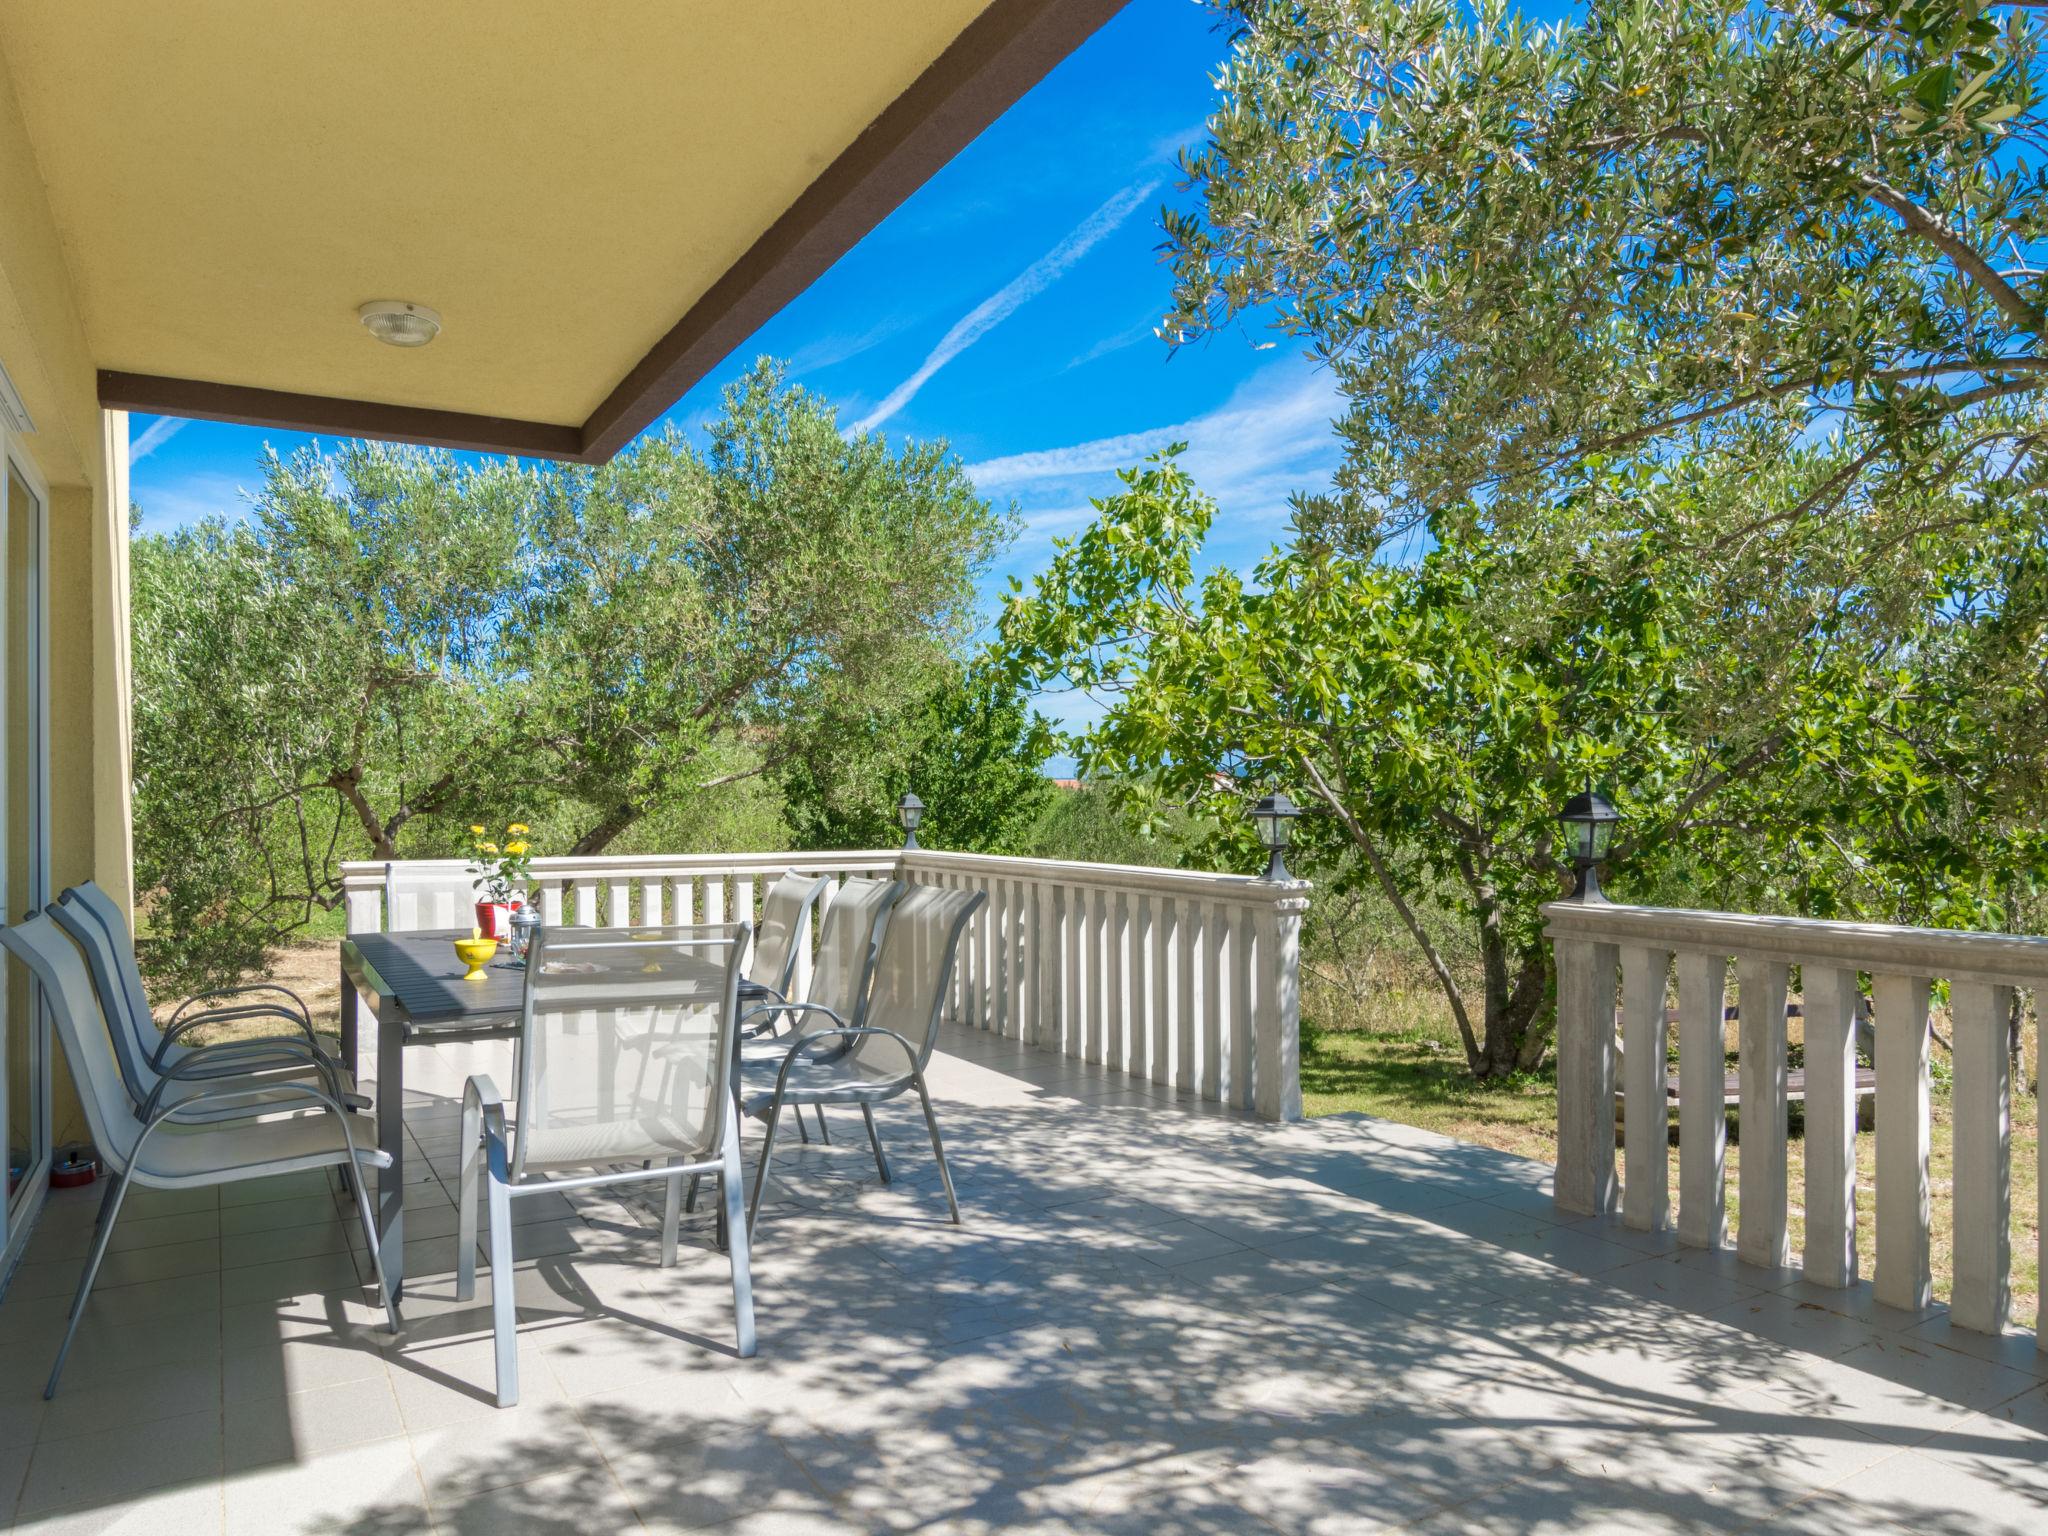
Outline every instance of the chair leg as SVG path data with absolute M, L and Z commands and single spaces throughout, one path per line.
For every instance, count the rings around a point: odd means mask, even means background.
M 661 1268 L 673 1268 L 677 1261 L 679 1229 L 682 1210 L 684 1176 L 680 1172 L 667 1181 L 662 1241 Z
M 757 1220 L 770 1165 L 780 1114 L 784 1103 L 779 1094 L 772 1102 L 766 1126 L 766 1132 L 747 1215 L 747 1231 L 749 1238 Z M 728 1192 L 727 1203 L 731 1204 L 732 1196 Z
M 892 1182 L 892 1174 L 880 1142 L 877 1128 L 871 1105 L 863 1103 L 861 1107 L 868 1137 L 875 1160 L 881 1182 L 886 1185 Z
M 693 1174 L 688 1178 L 687 1193 L 684 1208 L 686 1213 L 694 1214 L 696 1206 L 701 1175 Z
M 734 1297 L 737 1353 L 744 1358 L 752 1358 L 756 1352 L 755 1322 L 751 1287 L 749 1229 L 741 1208 L 742 1177 L 739 1148 L 738 1128 L 732 1117 L 728 1117 L 726 1140 L 723 1152 L 723 1169 L 719 1180 L 723 1223 L 729 1234 L 728 1252 Z
M 43 1394 L 46 1401 L 54 1398 L 63 1367 L 81 1321 L 88 1296 L 108 1247 L 129 1180 L 125 1173 L 116 1176 L 104 1219 L 97 1233 L 72 1304 L 65 1333 Z
M 828 1126 L 823 1112 L 824 1106 L 820 1103 L 814 1107 L 821 1139 L 827 1145 L 832 1144 Z
M 801 1140 L 805 1145 L 811 1141 L 808 1126 L 801 1112 L 801 1106 L 799 1106 L 795 1115 L 795 1120 L 799 1130 Z
M 920 1071 L 912 1077 L 921 1100 L 932 1146 L 951 1214 L 952 1223 L 957 1226 L 963 1224 L 954 1186 L 946 1160 L 939 1128 L 926 1086 Z
M 462 1149 L 458 1196 L 458 1242 L 456 1300 L 463 1301 L 474 1299 L 478 1240 L 478 1181 L 484 1156 L 481 1134 L 481 1118 L 465 1103 L 461 1129 Z
M 488 1184 L 491 1220 L 490 1247 L 493 1290 L 493 1325 L 498 1407 L 514 1407 L 519 1398 L 516 1325 L 516 1275 L 514 1270 L 510 1195 L 505 1186 L 492 1177 Z
M 359 1217 L 364 1231 L 381 1299 L 385 1308 L 390 1329 L 395 1335 L 402 1330 L 402 1322 L 396 1300 L 393 1295 L 384 1263 L 374 1213 L 360 1169 L 351 1158 L 352 1182 Z

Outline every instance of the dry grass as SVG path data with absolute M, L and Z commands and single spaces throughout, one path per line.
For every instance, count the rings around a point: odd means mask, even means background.
M 1456 1031 L 1439 996 L 1424 988 L 1386 988 L 1364 1008 L 1337 990 L 1309 983 L 1303 1016 L 1313 1027 L 1303 1046 L 1303 1093 L 1310 1115 L 1362 1111 L 1538 1160 L 1556 1160 L 1556 1095 L 1554 1075 L 1548 1071 L 1493 1083 L 1478 1083 L 1467 1074 Z M 2040 1214 L 2037 1102 L 2031 1081 L 2013 1100 L 2011 1221 L 2013 1316 L 2023 1322 L 2032 1320 L 2039 1288 L 2038 1233 Z M 1932 1263 L 1936 1298 L 1947 1300 L 1952 1280 L 1953 1113 L 1944 1072 L 1938 1071 L 1932 1105 L 1931 1189 L 1933 1212 Z M 1874 1205 L 1875 1133 L 1858 1134 L 1858 1248 L 1865 1276 L 1874 1272 Z M 1804 1245 L 1804 1147 L 1802 1118 L 1795 1109 L 1789 1151 L 1790 1218 L 1794 1253 Z M 1739 1125 L 1726 1157 L 1730 1231 L 1739 1216 Z M 2037 1063 L 2038 1029 L 2030 1023 L 2026 1032 L 2026 1061 Z M 1670 1188 L 1679 1188 L 1676 1146 L 1670 1150 Z M 1938 1069 L 1946 1059 L 1936 1047 Z

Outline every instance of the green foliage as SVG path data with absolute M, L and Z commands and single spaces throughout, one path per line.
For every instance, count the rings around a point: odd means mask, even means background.
M 1023 853 L 1025 841 L 1057 790 L 1041 771 L 1054 746 L 1051 730 L 1012 683 L 991 671 L 957 670 L 901 714 L 872 714 L 857 745 L 829 761 L 813 758 L 793 763 L 783 779 L 787 821 L 800 845 L 815 848 L 887 848 L 903 841 L 896 808 L 904 792 L 915 791 L 926 806 L 919 843 L 935 850 L 1007 854 Z
M 1541 27 L 1492 0 L 1217 0 L 1236 32 L 1207 146 L 1185 164 L 1200 208 L 1166 216 L 1177 285 L 1164 333 L 1185 343 L 1262 307 L 1332 367 L 1351 403 L 1341 427 L 1351 451 L 1334 493 L 1305 503 L 1306 525 L 1363 550 L 1398 528 L 1479 505 L 1507 517 L 1521 498 L 1545 508 L 1558 484 L 1618 453 L 1736 457 L 1760 480 L 1753 494 L 1714 508 L 1716 536 L 1812 514 L 1877 506 L 1906 527 L 1929 527 L 1923 504 L 1964 493 L 1948 510 L 1990 519 L 2015 498 L 2034 501 L 2048 363 L 2040 348 L 2048 286 L 2041 259 L 2048 190 L 2040 161 L 2042 25 L 2029 6 L 1977 0 L 1591 0 L 1581 15 Z
M 1083 770 L 1143 783 L 1250 842 L 1241 803 L 1273 784 L 1320 812 L 1301 825 L 1302 858 L 1338 880 L 1372 881 L 1399 915 L 1449 999 L 1474 1072 L 1494 1076 L 1537 1067 L 1547 1040 L 1549 972 L 1539 907 L 1570 888 L 1554 818 L 1564 799 L 1590 782 L 1605 785 L 1627 822 L 1615 849 L 1618 888 L 1656 879 L 1688 860 L 1694 870 L 1740 869 L 1764 887 L 1795 888 L 1804 908 L 1891 905 L 1946 920 L 1995 918 L 2002 891 L 2039 877 L 2048 853 L 2016 787 L 2025 770 L 1985 755 L 1999 710 L 2022 707 L 1974 663 L 1980 640 L 2013 622 L 2037 670 L 2045 631 L 2038 606 L 1973 625 L 1953 583 L 1884 625 L 1852 603 L 1806 607 L 1798 576 L 1782 571 L 1769 605 L 1728 603 L 1717 568 L 1674 555 L 1646 506 L 1675 495 L 1669 481 L 1643 476 L 1611 483 L 1598 506 L 1569 509 L 1570 525 L 1615 524 L 1579 546 L 1470 535 L 1468 519 L 1440 520 L 1436 546 L 1413 566 L 1380 563 L 1307 539 L 1264 560 L 1248 582 L 1231 570 L 1196 571 L 1214 509 L 1168 453 L 1123 474 L 1124 492 L 1097 504 L 1099 516 L 1002 615 L 999 644 L 1016 678 L 1084 689 L 1111 706 L 1082 745 Z M 1446 905 L 1475 941 L 1483 979 L 1483 1017 L 1477 1021 L 1426 909 Z M 1950 564 L 1957 579 L 1983 563 L 1967 547 Z M 1832 571 L 1817 531 L 1812 574 Z
M 972 623 L 976 576 L 1009 535 L 1011 518 L 983 503 L 945 446 L 842 436 L 831 408 L 764 362 L 729 389 L 702 452 L 676 433 L 653 436 L 603 468 L 532 467 L 361 443 L 267 459 L 248 520 L 133 538 L 137 880 L 157 941 L 156 965 L 187 977 L 235 970 L 338 895 L 339 859 L 467 855 L 470 823 L 531 822 L 536 853 L 600 852 L 651 818 L 667 830 L 720 791 L 859 752 L 875 718 L 920 707 L 934 674 L 954 667 Z

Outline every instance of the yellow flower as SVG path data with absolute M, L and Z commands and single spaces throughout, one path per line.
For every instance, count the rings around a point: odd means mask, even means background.
M 485 833 L 485 827 L 480 824 L 473 824 L 469 829 L 473 835 L 480 838 Z
M 512 834 L 519 835 L 527 834 L 530 830 L 528 825 L 521 823 L 513 823 L 508 826 L 507 831 Z
M 525 854 L 530 846 L 525 840 L 508 842 L 505 846 L 505 853 L 516 856 Z
M 479 850 L 484 853 L 494 855 L 498 854 L 499 850 L 498 845 L 494 843 L 487 842 L 479 844 Z

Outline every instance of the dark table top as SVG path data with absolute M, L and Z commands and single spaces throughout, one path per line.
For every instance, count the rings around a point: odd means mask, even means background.
M 361 991 L 372 999 L 373 1008 L 394 1001 L 410 1024 L 450 1028 L 502 1022 L 517 1017 L 523 1008 L 526 968 L 504 963 L 508 950 L 502 946 L 480 981 L 463 980 L 467 968 L 454 953 L 453 940 L 472 936 L 469 929 L 354 934 L 343 940 L 343 960 Z M 742 980 L 739 1000 L 743 1008 L 773 996 L 764 987 Z
M 503 946 L 479 982 L 464 981 L 466 966 L 456 957 L 452 941 L 472 936 L 468 928 L 390 933 L 358 933 L 343 941 L 345 965 L 353 949 L 359 989 L 373 997 L 373 1005 L 394 1001 L 413 1024 L 458 1025 L 519 1014 L 523 1001 L 526 969 L 503 964 L 507 951 Z

